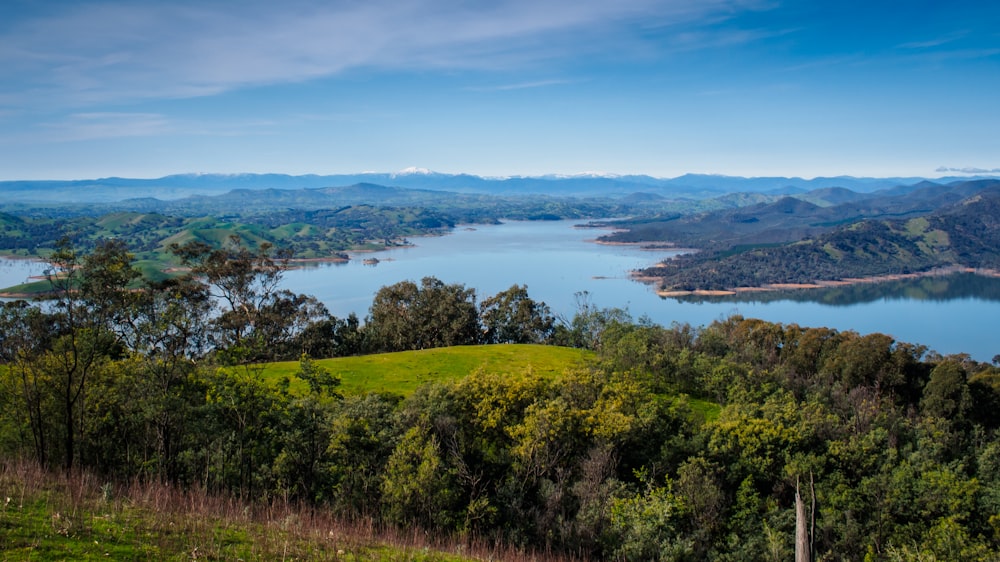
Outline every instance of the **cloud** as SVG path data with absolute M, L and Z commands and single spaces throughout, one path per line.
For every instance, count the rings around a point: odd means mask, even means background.
M 44 131 L 42 135 L 46 140 L 67 142 L 117 138 L 151 136 L 170 132 L 174 127 L 165 116 L 155 113 L 134 113 L 91 112 L 73 114 L 62 120 L 43 124 Z
M 498 85 L 494 86 L 476 87 L 471 87 L 467 90 L 481 92 L 508 91 L 530 89 L 570 84 L 574 82 L 569 80 L 551 79 L 543 80 Z
M 962 30 L 946 35 L 927 40 L 909 42 L 898 45 L 897 48 L 902 49 L 909 49 L 916 50 L 931 49 L 949 44 L 960 40 L 968 36 L 970 32 Z
M 41 16 L 14 18 L 0 30 L 0 67 L 5 68 L 5 85 L 0 85 L 0 97 L 84 105 L 113 101 L 204 96 L 243 87 L 304 81 L 359 68 L 419 68 L 472 69 L 521 67 L 583 52 L 603 52 L 611 44 L 621 46 L 640 41 L 641 30 L 713 21 L 756 6 L 752 0 L 617 0 L 498 0 L 488 3 L 443 0 L 289 1 L 280 3 L 263 0 L 236 3 L 219 0 L 148 2 L 137 0 L 69 2 L 60 11 Z M 694 35 L 680 39 L 685 43 L 700 40 Z
M 936 169 L 936 172 L 943 173 L 953 173 L 976 174 L 993 174 L 1000 173 L 1000 168 L 984 169 L 985 168 L 965 167 L 961 168 L 947 167 L 942 166 Z

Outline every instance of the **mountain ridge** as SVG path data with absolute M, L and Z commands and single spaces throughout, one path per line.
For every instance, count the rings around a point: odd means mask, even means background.
M 987 182 L 960 182 L 953 186 L 952 195 L 975 189 L 971 194 L 941 206 L 931 212 L 903 218 L 871 218 L 773 245 L 764 245 L 757 239 L 758 247 L 746 251 L 726 253 L 718 248 L 709 252 L 685 255 L 644 270 L 641 274 L 642 278 L 655 279 L 663 291 L 731 290 L 789 284 L 809 285 L 817 282 L 898 275 L 920 274 L 937 269 L 962 268 L 991 271 L 1000 269 L 1000 180 Z
M 220 194 L 235 189 L 298 189 L 340 187 L 365 183 L 404 188 L 476 194 L 505 195 L 539 195 L 590 197 L 626 197 L 637 192 L 647 192 L 666 197 L 704 199 L 729 193 L 746 192 L 780 195 L 836 187 L 864 193 L 925 182 L 936 184 L 997 178 L 992 176 L 930 178 L 912 177 L 889 177 L 885 178 L 842 176 L 805 179 L 797 177 L 751 177 L 704 174 L 685 174 L 670 179 L 639 174 L 625 175 L 599 174 L 487 177 L 470 174 L 448 174 L 417 169 L 392 173 L 374 172 L 322 175 L 313 174 L 297 175 L 270 173 L 209 174 L 205 173 L 174 174 L 156 178 L 109 177 L 93 179 L 61 180 L 0 180 L 0 190 L 8 201 L 65 202 L 70 203 L 109 202 L 146 197 L 176 199 L 192 195 Z

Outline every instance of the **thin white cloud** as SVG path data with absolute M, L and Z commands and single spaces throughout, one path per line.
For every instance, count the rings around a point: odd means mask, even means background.
M 936 48 L 956 41 L 968 35 L 968 32 L 962 31 L 943 36 L 923 41 L 916 41 L 900 44 L 897 48 L 901 49 L 920 50 Z
M 718 49 L 734 47 L 794 33 L 799 30 L 793 29 L 724 29 L 703 28 L 680 32 L 673 35 L 670 41 L 673 50 L 682 52 L 710 48 Z
M 91 112 L 73 114 L 61 121 L 43 124 L 45 130 L 43 134 L 48 140 L 69 142 L 91 140 L 160 135 L 171 131 L 172 125 L 164 115 L 153 113 L 132 113 Z
M 250 2 L 201 1 L 147 2 L 139 0 L 73 2 L 54 15 L 9 21 L 0 34 L 0 64 L 6 75 L 0 91 L 2 97 L 84 105 L 117 100 L 203 96 L 247 86 L 303 81 L 356 68 L 485 68 L 522 66 L 604 46 L 634 41 L 640 27 L 696 24 L 755 7 L 753 0 L 574 0 L 498 0 L 489 3 L 431 0 L 306 1 L 276 2 L 262 0 Z
M 0 140 L 2 145 L 62 142 L 84 142 L 88 141 L 173 135 L 228 137 L 244 137 L 250 134 L 257 135 L 273 134 L 274 128 L 282 126 L 280 122 L 267 119 L 249 119 L 232 121 L 178 120 L 159 113 L 127 112 L 95 112 L 75 112 L 64 117 L 40 123 L 32 129 L 4 136 Z
M 574 81 L 558 79 L 550 79 L 546 80 L 542 80 L 496 85 L 492 86 L 474 87 L 466 88 L 470 91 L 486 92 L 501 91 L 509 91 L 540 88 L 554 86 L 564 85 L 572 83 Z
M 965 167 L 959 168 L 942 166 L 936 169 L 936 172 L 943 173 L 952 173 L 975 174 L 995 174 L 1000 173 L 1000 168 L 994 168 L 990 169 L 973 167 Z

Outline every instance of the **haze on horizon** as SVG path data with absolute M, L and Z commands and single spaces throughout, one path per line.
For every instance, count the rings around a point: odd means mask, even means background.
M 153 3 L 136 0 L 5 0 L 0 13 L 0 180 L 162 176 L 185 172 L 323 174 L 392 171 L 417 166 L 443 172 L 490 176 L 568 174 L 594 171 L 672 177 L 691 172 L 749 176 L 937 176 L 961 173 L 996 173 L 1000 167 L 1000 115 L 996 101 L 1000 83 L 1000 4 L 977 1 L 892 3 L 855 1 L 819 3 L 802 0 L 497 0 L 489 3 L 452 0 L 238 2 L 193 0 Z

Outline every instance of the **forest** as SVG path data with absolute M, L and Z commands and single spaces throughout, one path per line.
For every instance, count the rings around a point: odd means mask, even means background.
M 251 506 L 291 499 L 346 519 L 362 519 L 447 537 L 467 537 L 580 559 L 645 560 L 789 560 L 793 555 L 797 524 L 796 497 L 804 506 L 812 560 L 996 560 L 1000 553 L 1000 368 L 961 356 L 941 356 L 884 335 L 777 324 L 735 316 L 701 327 L 655 325 L 621 310 L 596 308 L 583 293 L 573 318 L 557 319 L 521 285 L 480 300 L 473 289 L 428 278 L 380 288 L 366 318 L 333 318 L 317 300 L 279 288 L 289 254 L 266 245 L 250 249 L 235 236 L 218 249 L 196 241 L 171 247 L 191 273 L 162 281 L 142 280 L 128 246 L 118 240 L 104 240 L 82 253 L 64 238 L 50 257 L 53 293 L 46 303 L 4 302 L 0 312 L 0 463 L 29 459 L 53 471 L 90 470 L 112 481 L 148 481 L 224 494 Z M 451 382 L 428 382 L 411 393 L 343 393 L 338 375 L 317 364 L 318 358 L 478 344 L 507 345 L 528 343 L 581 348 L 593 353 L 586 364 L 568 364 L 560 376 L 502 376 L 475 370 Z M 269 361 L 298 360 L 294 375 L 277 381 L 266 377 Z

